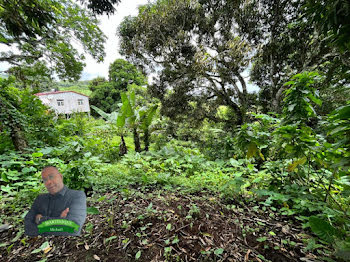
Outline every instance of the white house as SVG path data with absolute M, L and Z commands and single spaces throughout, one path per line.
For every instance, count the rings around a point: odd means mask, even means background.
M 90 115 L 89 97 L 74 91 L 53 91 L 51 92 L 47 92 L 39 93 L 35 94 L 42 102 L 45 105 L 49 106 L 54 110 L 56 114 L 71 114 L 77 112 L 86 112 Z

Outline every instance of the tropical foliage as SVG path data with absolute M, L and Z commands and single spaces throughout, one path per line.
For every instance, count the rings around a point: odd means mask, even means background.
M 108 80 L 100 76 L 88 82 L 54 82 L 52 72 L 64 79 L 76 79 L 83 67 L 82 57 L 69 42 L 74 35 L 97 61 L 102 59 L 104 38 L 91 11 L 112 14 L 115 1 L 82 1 L 82 6 L 69 1 L 19 1 L 15 11 L 15 1 L 0 1 L 0 45 L 17 46 L 16 53 L 9 51 L 0 53 L 0 60 L 12 63 L 8 78 L 0 79 L 0 222 L 22 226 L 24 212 L 36 196 L 46 190 L 40 181 L 40 171 L 44 166 L 55 165 L 63 172 L 66 186 L 88 193 L 89 215 L 84 234 L 86 240 L 84 252 L 98 241 L 94 236 L 100 234 L 106 261 L 114 248 L 132 260 L 149 261 L 152 254 L 163 261 L 236 261 L 296 261 L 348 261 L 350 250 L 350 155 L 349 26 L 348 22 L 349 6 L 346 1 L 296 0 L 252 1 L 158 0 L 139 7 L 138 16 L 125 18 L 118 28 L 121 50 L 127 60 L 119 59 L 110 64 Z M 59 90 L 73 90 L 90 95 L 92 115 L 74 114 L 69 119 L 53 115 L 32 93 L 48 90 L 51 82 Z M 6 260 L 28 246 L 23 232 L 11 229 L 9 235 L 15 234 L 14 241 L 0 239 L 0 249 Z M 49 259 L 49 242 L 41 243 L 27 257 L 33 258 L 39 252 L 43 259 Z M 250 80 L 260 89 L 252 94 Z M 97 255 L 90 259 L 102 260 Z
M 118 59 L 109 65 L 109 80 L 107 81 L 103 78 L 97 78 L 91 81 L 89 88 L 92 92 L 91 96 L 90 103 L 106 112 L 110 113 L 114 111 L 119 108 L 119 104 L 121 101 L 121 93 L 127 91 L 127 87 L 131 84 L 135 84 L 141 86 L 146 84 L 146 80 L 142 73 L 138 71 L 136 67 L 128 62 L 122 59 Z

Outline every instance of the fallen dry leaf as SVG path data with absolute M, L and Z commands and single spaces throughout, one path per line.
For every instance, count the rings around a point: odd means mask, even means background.
M 283 226 L 281 231 L 285 234 L 289 234 L 290 232 L 290 227 L 288 225 L 284 225 L 286 226 Z
M 153 195 L 144 195 L 128 198 L 115 193 L 119 200 L 115 204 L 114 220 L 110 222 L 109 217 L 88 215 L 87 221 L 94 225 L 95 234 L 89 234 L 83 241 L 70 238 L 51 238 L 49 247 L 45 246 L 46 258 L 54 257 L 57 261 L 65 260 L 70 256 L 74 256 L 75 260 L 84 260 L 86 252 L 90 252 L 90 257 L 99 262 L 106 260 L 105 253 L 105 232 L 110 236 L 120 235 L 122 242 L 116 241 L 110 242 L 108 253 L 116 261 L 122 261 L 125 255 L 135 259 L 134 250 L 142 250 L 142 256 L 148 257 L 150 261 L 164 261 L 164 247 L 170 247 L 171 255 L 178 256 L 183 261 L 201 261 L 204 257 L 208 260 L 217 258 L 214 252 L 220 248 L 226 250 L 220 261 L 247 261 L 263 262 L 262 254 L 267 260 L 274 261 L 292 262 L 299 261 L 309 262 L 318 261 L 318 255 L 303 249 L 305 245 L 301 240 L 307 236 L 300 225 L 294 224 L 283 216 L 276 214 L 274 218 L 269 218 L 269 212 L 254 213 L 250 210 L 251 206 L 241 206 L 237 202 L 235 209 L 220 202 L 220 199 L 213 199 L 217 202 L 214 207 L 207 199 L 196 195 L 194 200 L 191 195 L 180 195 L 176 200 L 172 200 L 164 193 L 158 193 L 165 196 L 159 200 Z M 45 238 L 32 238 L 16 241 L 8 254 L 6 250 L 9 246 L 8 238 L 13 239 L 18 232 L 11 228 L 6 234 L 0 234 L 0 261 L 18 262 L 19 253 L 28 261 L 35 261 L 38 254 L 32 252 L 34 248 L 38 249 Z M 264 236 L 266 232 L 275 232 L 274 237 L 266 240 L 266 245 L 276 248 L 268 253 L 262 244 L 257 244 L 256 239 Z M 100 213 L 108 214 L 111 207 L 109 202 L 101 201 L 99 208 Z M 200 209 L 200 213 L 195 213 L 193 217 L 188 216 L 189 212 L 194 204 Z M 242 229 L 247 228 L 259 229 L 243 234 Z M 294 240 L 295 245 L 291 246 L 283 240 Z M 168 223 L 172 225 L 173 231 L 165 230 Z M 137 233 L 141 233 L 141 241 Z M 220 210 L 224 215 L 220 215 Z
M 244 260 L 245 262 L 249 260 L 249 255 L 251 251 L 250 249 L 249 249 L 245 256 Z
M 47 253 L 53 248 L 49 246 L 43 250 L 45 255 Z

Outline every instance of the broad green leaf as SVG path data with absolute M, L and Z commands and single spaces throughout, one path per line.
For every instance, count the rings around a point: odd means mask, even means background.
M 119 113 L 117 112 L 112 112 L 109 116 L 109 122 L 113 123 L 117 123 L 116 122 L 118 118 Z
M 322 239 L 328 242 L 328 243 L 332 243 L 334 241 L 334 237 L 339 234 L 335 228 L 327 222 L 315 216 L 311 216 L 309 219 L 309 223 L 312 231 L 318 236 Z
M 43 152 L 34 152 L 33 154 L 32 152 L 32 157 L 42 157 L 43 156 Z
M 106 199 L 106 196 L 103 196 L 98 199 L 96 200 L 99 202 L 100 202 Z
M 295 161 L 291 164 L 289 165 L 287 169 L 289 173 L 290 172 L 291 172 L 295 170 L 298 165 L 301 165 L 305 163 L 306 161 L 306 157 L 299 159 Z
M 251 143 L 248 145 L 247 158 L 250 158 L 255 156 L 258 150 L 258 149 L 255 143 L 251 142 L 253 143 Z
M 121 93 L 122 105 L 122 109 L 121 107 L 122 113 L 126 118 L 130 117 L 134 115 L 130 102 L 126 94 L 127 93 Z
M 87 214 L 99 214 L 99 210 L 97 208 L 93 207 L 88 207 L 87 210 Z
M 329 134 L 332 135 L 342 132 L 347 131 L 350 129 L 350 127 L 345 125 L 343 126 L 339 126 L 332 130 Z
M 179 241 L 178 237 L 177 236 L 173 239 L 172 244 L 177 244 Z
M 259 237 L 261 238 L 257 238 L 258 243 L 259 242 L 263 242 L 267 240 L 267 237 Z
M 140 117 L 142 118 L 142 127 L 143 129 L 147 129 L 151 124 L 154 116 L 158 107 L 156 104 L 155 106 L 154 106 L 150 108 L 146 111 L 142 111 L 139 113 L 141 113 Z
M 45 249 L 49 247 L 49 242 L 47 241 L 43 243 L 40 247 L 41 248 L 36 249 L 31 252 L 33 254 L 41 252 L 39 251 L 44 251 Z
M 141 256 L 141 252 L 143 251 L 140 250 L 136 253 L 135 258 L 137 261 Z
M 2 173 L 1 176 L 1 180 L 5 182 L 9 182 L 8 178 L 7 178 L 6 174 Z
M 291 104 L 293 105 L 289 105 L 288 108 L 289 111 L 293 111 L 296 105 L 297 104 Z
M 284 86 L 292 85 L 295 84 L 295 81 L 289 81 L 285 83 L 284 82 Z
M 240 163 L 236 160 L 232 158 L 231 157 L 229 161 L 230 163 L 233 167 L 239 167 L 240 165 Z
M 84 154 L 84 157 L 88 158 L 93 154 L 90 152 L 88 152 Z
M 348 120 L 350 115 L 350 104 L 343 106 L 336 109 L 331 113 L 331 119 L 334 120 L 338 119 L 341 120 Z
M 259 155 L 263 161 L 265 161 L 265 157 L 264 156 L 261 152 L 262 151 L 258 150 Z
M 40 150 L 43 155 L 47 155 L 51 153 L 54 149 L 53 147 L 48 147 L 44 148 Z
M 218 256 L 219 255 L 223 254 L 224 250 L 225 249 L 219 248 L 215 250 L 214 253 L 214 254 Z
M 308 96 L 310 99 L 312 101 L 316 104 L 320 106 L 322 105 L 322 101 L 314 96 L 313 94 L 309 94 Z
M 109 116 L 109 114 L 104 112 L 104 111 L 93 105 L 91 105 L 89 106 L 93 109 L 101 116 L 106 120 L 108 120 Z
M 136 105 L 135 100 L 136 102 L 135 97 L 135 93 L 136 92 L 132 91 L 129 96 L 130 100 L 130 102 L 134 108 L 135 107 L 135 103 Z
M 8 193 L 12 193 L 12 190 L 15 188 L 10 186 L 11 185 L 7 185 L 5 186 L 1 185 L 1 191 L 7 192 Z
M 47 241 L 43 243 L 40 247 L 40 249 L 44 250 L 45 249 L 48 247 L 49 247 L 49 242 Z
M 34 250 L 30 253 L 32 254 L 35 254 L 40 252 L 42 250 L 39 248 Z
M 121 128 L 125 126 L 125 118 L 126 118 L 124 114 L 118 114 L 117 121 L 117 127 L 120 127 Z

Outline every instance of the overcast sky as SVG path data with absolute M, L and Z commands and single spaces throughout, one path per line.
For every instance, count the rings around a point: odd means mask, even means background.
M 115 59 L 123 57 L 119 55 L 118 51 L 119 45 L 119 40 L 116 35 L 116 31 L 118 26 L 124 17 L 130 15 L 135 17 L 138 13 L 138 6 L 146 4 L 150 1 L 146 0 L 122 0 L 120 4 L 116 7 L 117 11 L 114 15 L 108 18 L 106 15 L 100 17 L 101 22 L 100 27 L 108 38 L 105 45 L 106 56 L 104 62 L 99 64 L 93 59 L 90 56 L 86 61 L 86 66 L 83 72 L 81 80 L 90 80 L 98 76 L 108 77 L 108 67 Z M 243 73 L 243 76 L 247 82 L 247 88 L 249 92 L 258 91 L 258 87 L 249 83 L 248 79 L 249 79 L 247 71 Z
M 138 13 L 138 6 L 146 4 L 150 1 L 148 0 L 122 0 L 120 4 L 116 6 L 116 12 L 112 16 L 103 15 L 98 17 L 101 22 L 100 27 L 101 29 L 107 37 L 105 45 L 105 49 L 106 55 L 104 61 L 101 63 L 99 63 L 90 56 L 86 54 L 86 59 L 85 61 L 86 65 L 82 73 L 81 80 L 90 80 L 99 76 L 103 77 L 108 78 L 108 70 L 109 66 L 115 59 L 119 58 L 123 58 L 119 53 L 119 40 L 116 34 L 118 25 L 119 25 L 124 17 L 130 15 L 135 17 Z M 248 91 L 257 91 L 258 87 L 248 83 L 248 73 L 247 71 L 242 74 L 247 81 L 247 85 Z M 0 63 L 0 72 L 5 70 L 9 67 L 7 63 Z
M 82 75 L 81 80 L 90 80 L 98 76 L 108 77 L 108 67 L 114 60 L 118 58 L 122 58 L 119 54 L 118 50 L 119 46 L 119 41 L 116 35 L 117 28 L 120 23 L 124 17 L 129 15 L 136 16 L 138 13 L 138 6 L 143 5 L 148 3 L 148 0 L 122 0 L 120 4 L 116 6 L 116 12 L 112 15 L 108 17 L 107 15 L 98 16 L 99 20 L 101 21 L 100 26 L 101 29 L 107 37 L 107 40 L 105 44 L 105 48 L 106 56 L 103 63 L 99 63 L 95 60 L 89 55 L 85 54 L 86 58 L 85 62 L 86 66 L 83 71 Z M 5 70 L 9 68 L 9 64 L 2 62 L 0 65 L 0 73 Z M 7 51 L 8 49 L 4 45 L 0 45 L 0 51 Z
M 89 80 L 94 78 L 98 76 L 108 77 L 108 67 L 114 60 L 118 58 L 122 58 L 119 54 L 118 50 L 119 46 L 119 40 L 116 34 L 117 28 L 120 23 L 124 17 L 129 15 L 136 16 L 138 13 L 138 6 L 143 5 L 148 3 L 148 0 L 123 0 L 116 8 L 115 14 L 109 17 L 109 19 L 107 15 L 99 16 L 101 22 L 100 27 L 104 33 L 108 38 L 105 44 L 105 48 L 106 56 L 103 63 L 98 63 L 88 55 L 85 62 L 86 64 L 82 76 L 82 80 Z

